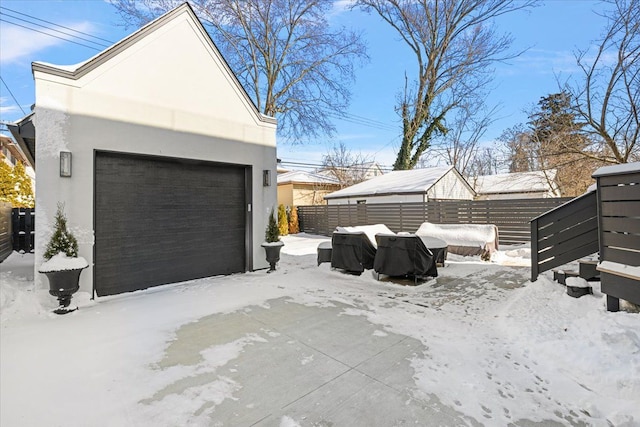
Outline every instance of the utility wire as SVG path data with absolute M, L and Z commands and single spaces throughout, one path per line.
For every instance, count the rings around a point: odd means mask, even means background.
M 0 79 L 4 85 L 14 101 L 18 106 L 22 112 L 22 113 L 26 115 L 25 111 L 24 110 L 4 80 L 0 75 Z
M 329 116 L 334 118 L 340 120 L 360 125 L 376 128 L 382 130 L 387 130 L 392 131 L 397 130 L 394 126 L 378 121 L 372 119 L 368 119 L 361 116 L 358 116 L 347 113 L 328 113 Z
M 330 167 L 322 163 L 306 162 L 299 162 L 292 160 L 286 160 L 282 159 L 280 163 L 281 165 L 285 164 L 287 165 L 291 165 L 299 167 L 311 168 L 315 168 Z M 370 169 L 362 165 L 355 164 L 350 166 L 343 166 L 347 169 L 358 170 L 365 170 Z M 381 170 L 386 171 L 391 171 L 392 167 L 388 166 L 378 165 Z
M 109 47 L 109 44 L 106 44 L 85 38 L 69 32 L 65 31 L 59 30 L 55 28 L 22 18 L 23 17 L 8 15 L 7 13 L 0 10 L 0 16 L 4 15 L 6 19 L 9 18 L 17 20 L 28 24 L 37 26 L 45 29 L 51 31 L 84 41 L 95 44 L 103 48 Z M 86 35 L 90 37 L 95 37 L 85 33 L 71 28 L 41 20 L 42 21 L 71 31 L 75 33 Z M 0 9 L 5 9 L 7 8 L 0 7 Z M 38 17 L 33 19 L 40 20 Z M 106 41 L 110 44 L 112 42 Z M 4 22 L 10 22 L 9 20 Z
M 8 21 L 4 19 L 0 18 L 0 21 L 3 22 L 20 27 L 33 31 L 52 37 L 72 43 L 85 47 L 95 50 L 99 51 L 104 50 L 93 46 L 91 46 L 76 42 L 68 38 L 61 37 L 42 31 L 9 21 Z
M 62 28 L 99 40 L 106 42 L 113 45 L 113 42 L 109 40 L 92 35 L 88 33 L 84 32 L 68 27 L 58 24 L 39 18 L 35 17 L 31 15 L 4 7 L 0 5 L 0 10 L 5 10 L 13 13 L 19 15 L 24 16 L 56 26 Z M 15 19 L 20 19 L 19 17 Z M 35 25 L 40 25 L 39 23 Z M 109 46 L 104 46 L 107 47 Z

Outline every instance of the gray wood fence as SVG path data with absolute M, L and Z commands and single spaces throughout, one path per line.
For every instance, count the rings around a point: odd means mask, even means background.
M 531 282 L 535 281 L 539 274 L 598 251 L 598 225 L 596 192 L 591 192 L 572 200 L 561 207 L 547 212 L 531 221 Z
M 640 267 L 640 172 L 634 172 L 615 175 L 597 177 L 598 185 L 600 261 L 608 261 L 630 267 Z M 601 271 L 601 291 L 607 294 L 607 309 L 611 311 L 619 311 L 619 298 L 640 305 L 640 281 L 636 275 L 620 272 L 614 273 Z
M 499 231 L 499 242 L 505 244 L 525 243 L 530 241 L 530 220 L 570 200 L 570 198 L 547 198 L 543 199 L 525 199 L 470 201 L 431 201 L 424 203 L 370 204 L 298 206 L 298 214 L 301 232 L 330 236 L 336 226 L 357 226 L 383 223 L 394 232 L 415 232 L 423 222 L 458 224 L 495 224 Z

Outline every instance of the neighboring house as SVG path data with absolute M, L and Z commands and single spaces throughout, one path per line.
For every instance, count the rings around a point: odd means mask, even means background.
M 367 162 L 360 165 L 355 165 L 351 168 L 358 168 L 361 172 L 364 179 L 367 180 L 379 176 L 383 175 L 384 173 L 377 162 L 373 161 L 371 162 Z
M 5 163 L 14 168 L 17 162 L 22 162 L 25 166 L 25 172 L 31 179 L 33 188 L 34 184 L 35 174 L 34 170 L 29 160 L 16 143 L 9 137 L 4 135 L 0 135 L 0 150 L 3 154 L 2 159 Z
M 453 166 L 390 172 L 324 196 L 329 205 L 344 204 L 369 203 L 392 203 L 425 202 L 432 200 L 473 200 L 475 193 L 473 189 Z
M 26 174 L 30 179 L 31 183 L 31 188 L 35 190 L 35 172 L 28 158 L 10 136 L 0 135 L 0 151 L 3 155 L 0 155 L 0 160 L 3 161 L 12 168 L 20 161 L 25 167 L 24 169 Z
M 475 189 L 478 200 L 516 199 L 525 198 L 545 198 L 560 197 L 560 192 L 555 181 L 556 174 L 556 170 L 550 170 L 545 172 L 541 171 L 512 173 L 493 175 L 479 176 L 475 182 Z
M 23 135 L 22 144 L 37 163 L 36 200 L 36 269 L 41 265 L 58 203 L 63 203 L 69 226 L 79 240 L 79 253 L 91 266 L 81 274 L 81 289 L 103 296 L 193 279 L 269 267 L 261 247 L 270 210 L 276 205 L 276 119 L 261 115 L 215 46 L 190 6 L 186 2 L 85 62 L 71 67 L 34 62 L 32 66 L 35 82 L 35 112 L 13 126 L 14 135 Z M 36 274 L 38 286 L 46 286 L 42 275 Z M 35 124 L 35 133 L 27 131 Z
M 277 187 L 278 199 L 278 203 L 287 206 L 317 205 L 326 204 L 324 196 L 339 189 L 340 185 L 337 180 L 328 176 L 302 171 L 290 171 L 278 175 L 277 179 L 278 183 Z

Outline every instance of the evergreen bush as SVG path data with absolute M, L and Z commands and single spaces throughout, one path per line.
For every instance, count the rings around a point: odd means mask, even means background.
M 73 235 L 67 228 L 67 220 L 64 211 L 64 204 L 60 203 L 59 202 L 55 218 L 55 230 L 47 246 L 43 257 L 48 260 L 59 253 L 63 253 L 70 257 L 78 257 L 78 244 L 76 239 Z
M 289 220 L 289 233 L 291 234 L 295 234 L 299 233 L 299 223 L 297 209 L 294 205 L 293 207 L 292 205 Z
M 266 242 L 275 242 L 279 241 L 279 230 L 277 222 L 276 222 L 274 209 L 272 208 L 271 212 L 269 216 L 269 220 L 267 228 L 265 234 L 265 238 Z
M 288 221 L 287 216 L 287 212 L 285 207 L 282 203 L 278 207 L 278 218 L 279 234 L 282 235 L 288 235 L 289 229 Z

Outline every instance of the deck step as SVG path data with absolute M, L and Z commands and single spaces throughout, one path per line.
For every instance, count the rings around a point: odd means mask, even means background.
M 592 260 L 579 260 L 579 276 L 584 279 L 589 281 L 600 280 L 599 272 L 596 268 L 598 264 L 598 261 Z
M 559 283 L 566 286 L 566 279 L 570 277 L 580 277 L 580 275 L 578 271 L 566 270 L 553 270 L 553 279 Z

